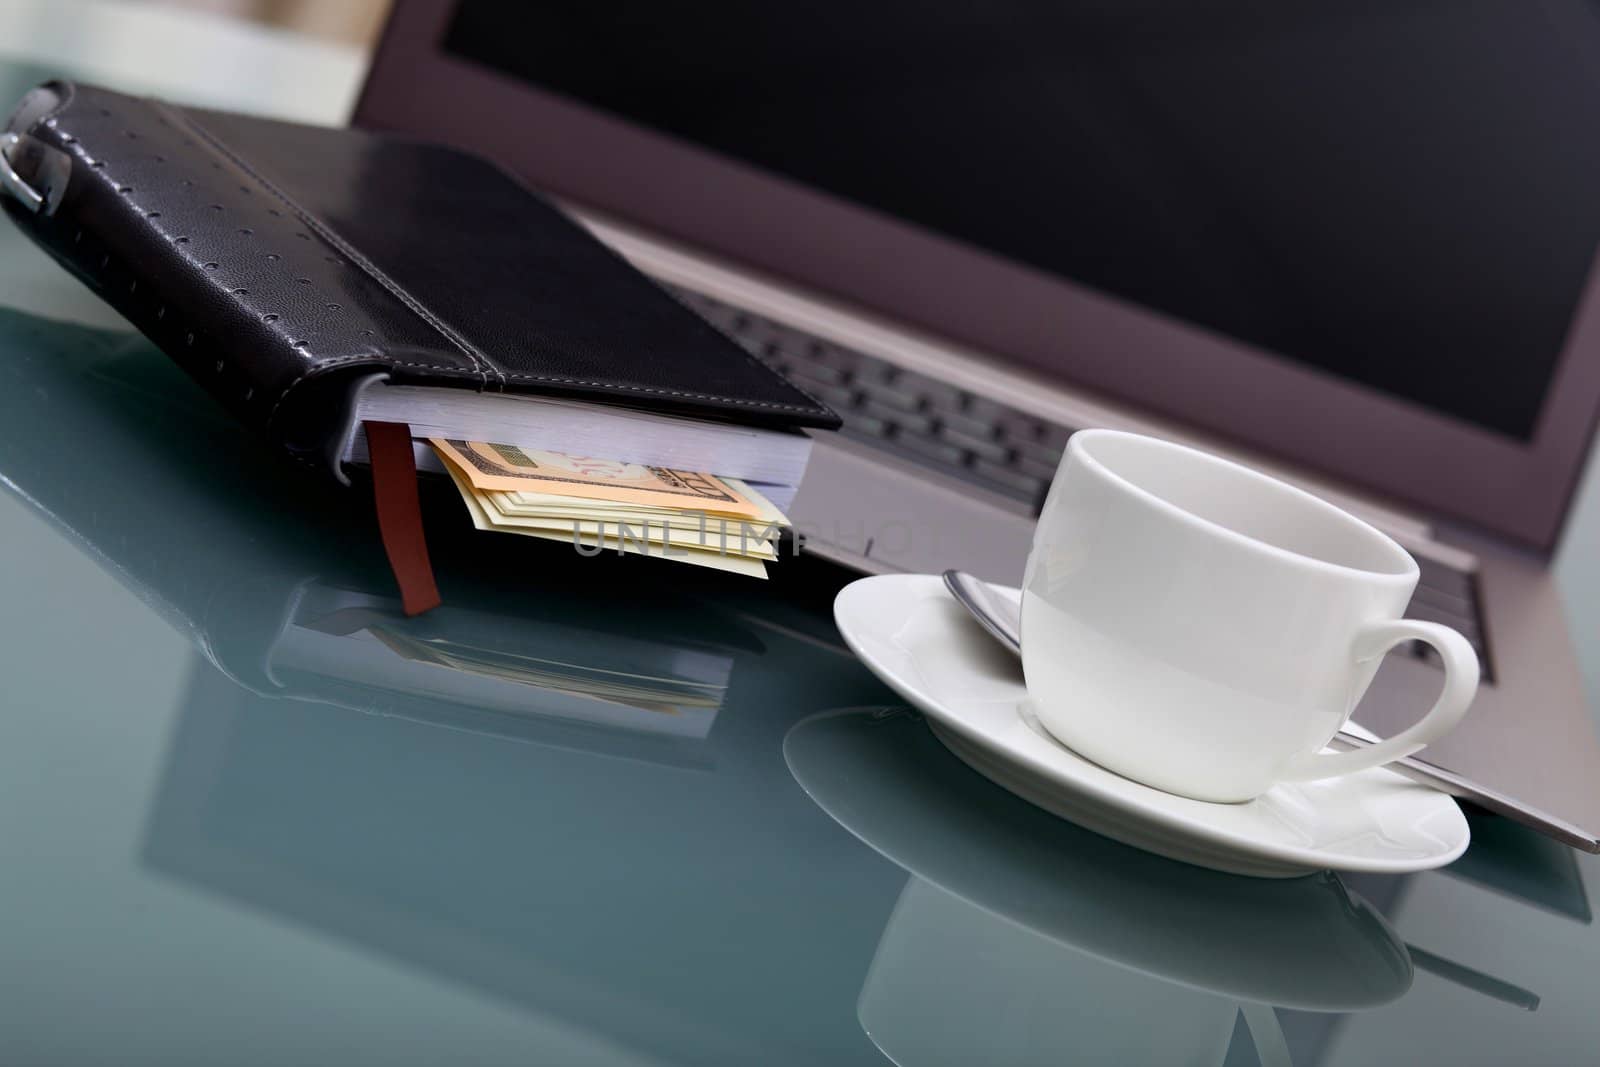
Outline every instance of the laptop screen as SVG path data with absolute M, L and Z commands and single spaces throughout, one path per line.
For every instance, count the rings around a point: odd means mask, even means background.
M 734 2 L 519 5 L 463 0 L 445 33 L 447 51 L 603 111 L 937 233 L 1519 440 L 1530 439 L 1600 239 L 1600 18 L 1582 0 L 1304 0 L 1275 4 L 1244 0 L 1198 5 L 1178 0 L 1004 0 L 785 5 Z

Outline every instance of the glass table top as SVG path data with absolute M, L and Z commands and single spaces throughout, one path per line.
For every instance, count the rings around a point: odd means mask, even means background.
M 562 548 L 473 533 L 444 486 L 428 491 L 427 516 L 445 607 L 417 620 L 400 615 L 366 500 L 278 462 L 140 337 L 122 331 L 10 228 L 0 224 L 7 308 L 0 309 L 0 1019 L 0 1062 L 22 1064 L 1129 1064 L 1583 1064 L 1600 1048 L 1600 943 L 1590 901 L 1600 864 L 1497 819 L 1473 817 L 1474 846 L 1451 868 L 1414 876 L 1252 880 L 1191 868 L 1116 844 L 1036 810 L 971 772 L 845 650 L 827 610 L 846 574 L 809 560 L 786 561 L 769 584 L 684 572 L 659 560 L 577 559 Z
M 1176 864 L 1108 841 L 1034 809 L 966 769 L 843 648 L 826 609 L 844 574 L 808 560 L 787 561 L 770 584 L 684 572 L 659 560 L 575 559 L 562 548 L 473 533 L 441 485 L 426 510 L 446 606 L 416 620 L 400 615 L 364 495 L 319 483 L 242 432 L 156 350 L 136 335 L 0 309 L 0 809 L 5 927 L 0 1052 L 15 1063 L 362 1062 L 801 1064 L 1580 1062 L 1600 1044 L 1592 981 L 1600 962 L 1588 887 L 1599 863 L 1492 818 L 1474 819 L 1475 845 L 1454 867 L 1416 876 L 1249 880 Z

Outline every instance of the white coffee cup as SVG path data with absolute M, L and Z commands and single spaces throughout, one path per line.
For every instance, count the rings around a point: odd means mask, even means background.
M 1021 599 L 1023 662 L 1030 702 L 1040 723 L 1060 742 L 1108 769 L 1166 791 L 1220 803 L 1250 800 L 1280 781 L 1326 778 L 1366 769 L 1415 752 L 1456 726 L 1472 701 L 1480 675 L 1475 653 L 1462 635 L 1440 624 L 1401 618 L 1419 578 L 1416 562 L 1397 543 L 1365 522 L 1295 487 L 1215 456 L 1150 437 L 1108 430 L 1086 430 L 1071 437 L 1035 532 Z M 1435 647 L 1445 664 L 1442 692 L 1433 708 L 1409 729 L 1367 748 L 1335 754 L 1320 752 L 1364 695 L 1386 650 L 1413 639 Z

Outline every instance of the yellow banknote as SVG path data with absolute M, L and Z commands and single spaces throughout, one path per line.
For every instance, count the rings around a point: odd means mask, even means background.
M 768 577 L 760 558 L 776 558 L 775 550 L 770 556 L 758 549 L 751 559 L 731 551 L 726 552 L 694 547 L 673 540 L 670 553 L 664 547 L 641 543 L 637 538 L 620 539 L 614 536 L 599 536 L 591 528 L 587 533 L 581 527 L 575 532 L 570 524 L 559 530 L 511 526 L 486 503 L 486 494 L 476 489 L 463 471 L 446 458 L 444 466 L 455 484 L 475 526 L 478 530 L 507 533 L 581 546 L 586 549 L 600 549 L 647 555 L 697 566 L 760 578 Z M 749 547 L 756 548 L 756 543 L 752 540 Z
M 538 450 L 525 450 L 509 445 L 431 438 L 429 443 L 447 465 L 454 464 L 479 491 L 529 492 L 714 513 L 755 519 L 762 509 L 714 475 Z
M 646 506 L 617 501 L 582 499 L 550 493 L 523 491 L 502 492 L 490 491 L 486 496 L 495 500 L 500 511 L 509 515 L 529 515 L 636 516 L 647 515 L 671 520 L 676 525 L 696 525 L 704 518 L 707 524 L 724 520 L 721 515 L 702 507 L 691 508 Z M 731 532 L 743 521 L 757 530 L 790 526 L 788 518 L 753 486 L 733 478 L 719 478 L 755 508 L 755 516 L 730 516 L 725 519 Z

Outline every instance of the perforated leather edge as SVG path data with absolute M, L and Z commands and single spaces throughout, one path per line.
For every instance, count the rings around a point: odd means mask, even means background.
M 471 354 L 460 351 L 413 313 L 415 337 L 388 337 L 384 322 L 331 300 L 319 304 L 291 287 L 310 286 L 318 270 L 353 269 L 341 246 L 309 233 L 301 212 L 284 205 L 253 176 L 216 149 L 209 138 L 165 105 L 69 82 L 49 83 L 60 99 L 48 113 L 30 115 L 27 132 L 71 157 L 73 174 L 58 215 L 16 219 L 35 240 L 139 328 L 216 397 L 248 423 L 273 431 L 300 387 L 330 371 L 364 366 L 401 373 L 423 371 L 428 379 L 455 378 L 481 389 L 490 376 Z M 245 262 L 216 237 L 229 232 L 254 240 L 255 262 Z M 407 304 L 377 281 L 398 318 L 408 316 Z M 264 356 L 259 345 L 286 348 L 282 358 Z M 330 352 L 319 357 L 312 346 L 326 342 Z M 306 314 L 313 307 L 325 320 Z M 327 328 L 337 315 L 338 330 Z
M 827 408 L 797 389 L 813 405 L 744 399 L 720 394 L 508 371 L 453 330 L 325 223 L 297 204 L 192 116 L 167 105 L 68 82 L 50 83 L 61 99 L 47 115 L 29 114 L 29 131 L 71 155 L 74 175 L 58 219 L 18 220 L 44 246 L 248 423 L 273 431 L 304 385 L 332 371 L 369 369 L 424 382 L 451 378 L 476 389 L 515 389 L 518 384 L 598 390 L 615 400 L 665 398 L 784 412 L 808 418 L 829 414 Z M 388 337 L 380 321 L 354 325 L 364 343 L 351 343 L 349 321 L 327 331 L 335 340 L 326 355 L 314 352 L 322 323 L 291 319 L 295 300 L 274 300 L 272 284 L 314 283 L 317 271 L 336 261 L 338 269 L 359 271 L 387 296 L 396 318 L 414 323 L 416 336 Z M 238 233 L 256 237 L 270 264 L 231 263 L 226 252 L 204 243 L 209 224 L 191 218 L 201 208 L 240 216 Z M 290 350 L 281 361 L 239 351 L 239 344 L 282 345 Z M 347 318 L 354 311 L 329 301 L 321 309 Z

